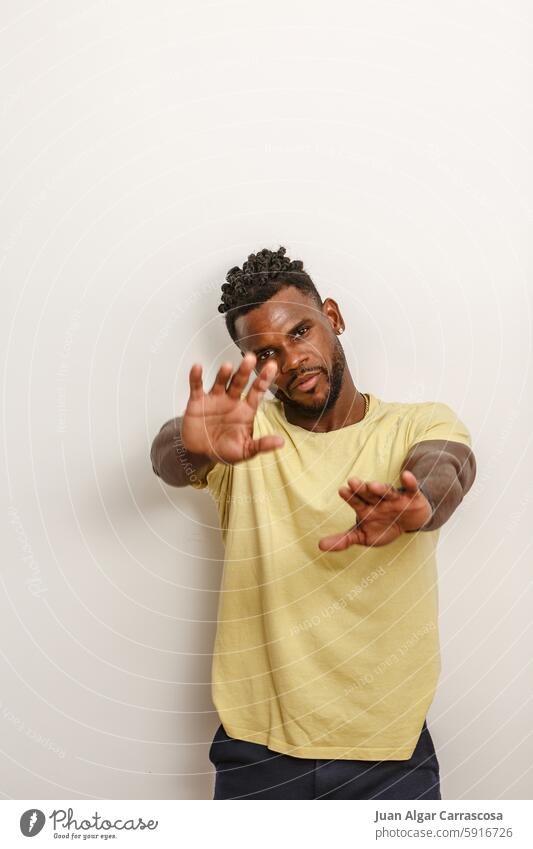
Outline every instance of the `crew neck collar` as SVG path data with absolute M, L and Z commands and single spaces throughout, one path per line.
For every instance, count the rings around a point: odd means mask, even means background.
M 286 417 L 283 402 L 278 399 L 279 411 L 281 417 L 286 427 L 295 431 L 301 432 L 312 437 L 327 437 L 334 434 L 345 433 L 348 431 L 365 427 L 374 416 L 380 403 L 379 399 L 371 393 L 367 392 L 369 399 L 369 406 L 368 411 L 365 417 L 359 421 L 330 431 L 314 431 L 292 423 Z

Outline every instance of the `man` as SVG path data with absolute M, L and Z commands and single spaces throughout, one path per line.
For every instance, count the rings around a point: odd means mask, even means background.
M 213 662 L 212 696 L 221 721 L 209 752 L 216 769 L 215 799 L 234 798 L 440 799 L 439 766 L 425 719 L 440 672 L 437 579 L 435 552 L 440 530 L 473 484 L 475 463 L 469 431 L 446 404 L 386 402 L 355 387 L 338 337 L 346 327 L 338 304 L 330 297 L 323 301 L 300 261 L 289 261 L 282 246 L 277 252 L 262 250 L 228 272 L 219 309 L 243 358 L 234 374 L 231 363 L 223 363 L 209 392 L 203 392 L 201 364 L 190 368 L 190 395 L 184 415 L 165 423 L 153 443 L 151 457 L 154 470 L 168 485 L 208 488 L 217 503 L 226 553 Z M 244 392 L 253 369 L 257 373 L 248 392 Z M 275 397 L 263 398 L 269 386 Z

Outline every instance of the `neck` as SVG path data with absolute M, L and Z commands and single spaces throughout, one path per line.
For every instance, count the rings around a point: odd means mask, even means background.
M 355 386 L 347 367 L 343 375 L 341 389 L 335 405 L 325 412 L 318 414 L 314 413 L 307 415 L 289 406 L 284 406 L 285 416 L 288 422 L 314 432 L 330 432 L 356 423 L 364 419 L 366 403 L 363 395 Z

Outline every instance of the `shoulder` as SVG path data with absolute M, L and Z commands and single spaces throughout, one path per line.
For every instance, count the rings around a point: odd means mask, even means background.
M 264 396 L 262 400 L 259 403 L 256 413 L 256 418 L 258 417 L 271 420 L 278 418 L 281 406 L 281 402 L 275 398 L 269 398 Z M 247 389 L 241 393 L 241 401 L 247 394 Z
M 462 443 L 468 446 L 472 446 L 472 438 L 470 432 L 461 415 L 448 403 L 441 401 L 421 401 L 417 402 L 385 401 L 378 399 L 372 422 L 379 431 L 383 431 L 390 439 L 390 434 L 394 433 L 403 450 L 409 450 L 415 443 L 435 440 Z
M 447 403 L 439 401 L 419 401 L 415 402 L 409 401 L 392 401 L 377 399 L 379 403 L 379 407 L 380 411 L 393 414 L 403 413 L 407 417 L 414 419 L 431 415 L 446 415 L 455 414 L 452 409 Z
M 254 434 L 259 434 L 270 433 L 274 430 L 278 431 L 281 428 L 283 428 L 283 418 L 281 410 L 281 402 L 275 398 L 263 398 L 259 404 L 254 419 Z
M 278 419 L 281 413 L 281 402 L 275 398 L 263 398 L 258 407 L 256 415 L 261 416 L 270 421 Z
M 463 420 L 463 416 L 447 403 L 442 401 L 424 401 L 406 405 L 409 424 L 409 440 L 411 444 L 418 441 L 435 440 L 444 440 L 458 442 L 470 446 L 472 441 L 470 431 Z

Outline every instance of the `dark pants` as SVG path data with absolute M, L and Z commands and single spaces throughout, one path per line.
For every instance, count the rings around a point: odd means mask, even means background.
M 428 728 L 425 721 L 412 758 L 402 761 L 329 760 L 300 758 L 274 752 L 265 746 L 229 737 L 221 724 L 218 728 L 209 751 L 209 758 L 216 770 L 214 799 L 335 799 L 440 800 L 439 765 Z

